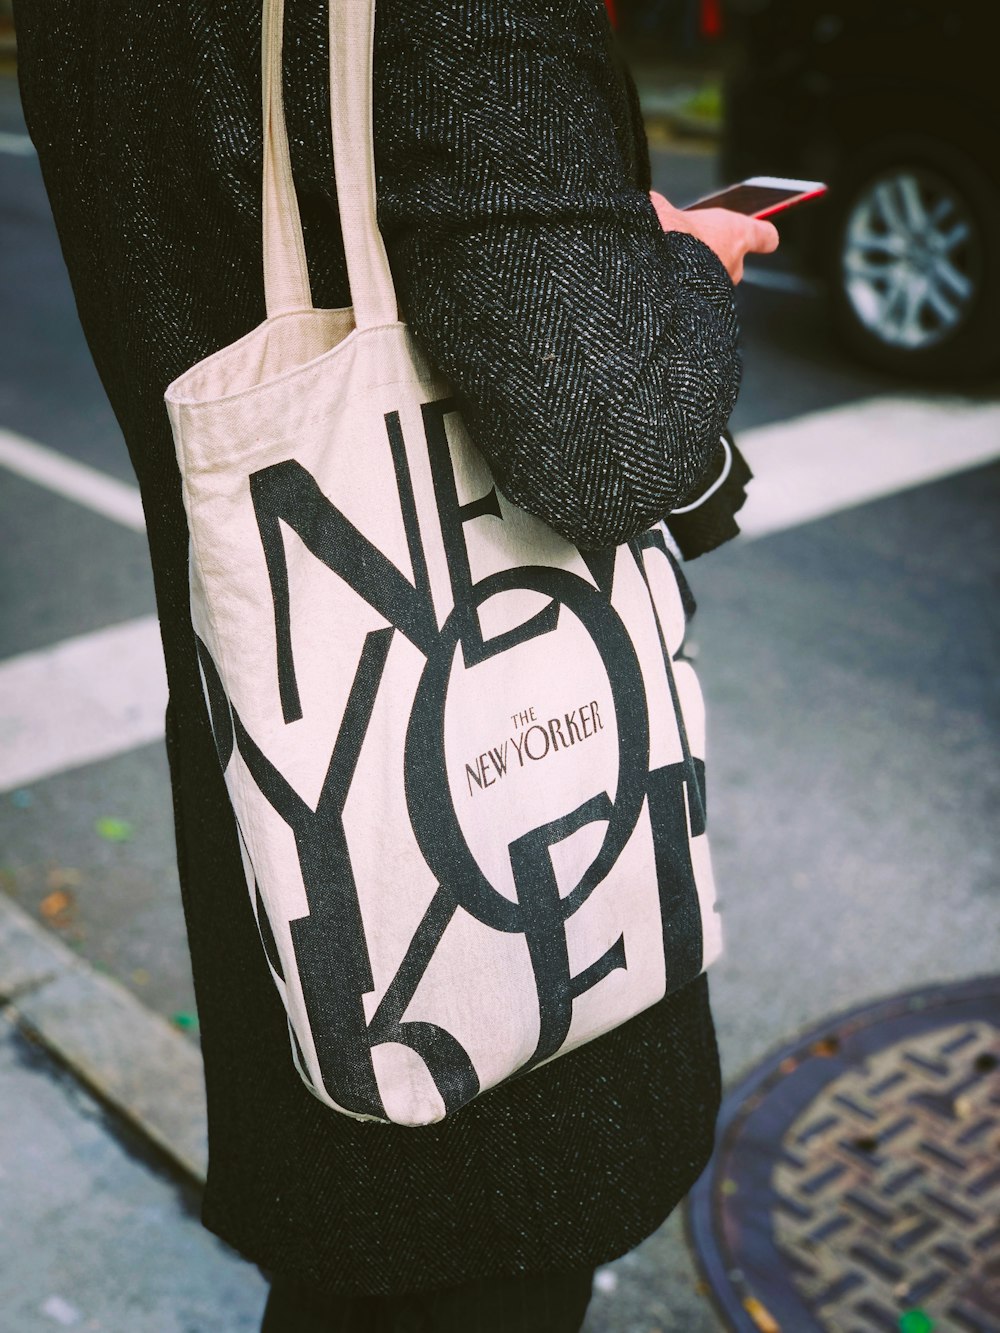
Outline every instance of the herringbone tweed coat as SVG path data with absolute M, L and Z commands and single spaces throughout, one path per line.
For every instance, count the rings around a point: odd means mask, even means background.
M 168 737 L 182 889 L 202 1033 L 210 1119 L 210 1165 L 203 1212 L 204 1224 L 268 1270 L 301 1276 L 327 1292 L 395 1293 L 489 1276 L 596 1265 L 624 1252 L 660 1225 L 700 1172 L 710 1151 L 720 1086 L 716 1048 L 703 978 L 607 1036 L 483 1097 L 440 1124 L 415 1130 L 354 1121 L 328 1110 L 303 1087 L 291 1063 L 286 1022 L 261 949 L 200 688 L 188 609 L 186 524 L 162 391 L 177 374 L 261 321 L 259 8 L 248 0 L 102 0 L 100 6 L 17 0 L 21 85 L 86 335 L 130 452 L 144 500 L 170 689 Z M 617 61 L 601 0 L 379 0 L 375 102 L 380 217 L 401 302 L 412 327 L 456 388 L 471 428 L 507 494 L 583 545 L 615 544 L 691 498 L 706 479 L 736 393 L 738 366 L 732 289 L 719 262 L 695 239 L 662 233 L 648 200 L 648 161 L 633 94 Z M 286 27 L 286 101 L 316 304 L 348 303 L 330 156 L 324 0 L 289 0 Z

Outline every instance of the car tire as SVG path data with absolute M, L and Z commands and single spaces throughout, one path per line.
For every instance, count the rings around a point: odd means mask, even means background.
M 954 147 L 927 139 L 898 139 L 887 141 L 858 157 L 832 192 L 827 273 L 834 325 L 851 349 L 870 364 L 895 372 L 929 379 L 976 377 L 1000 364 L 1000 188 L 975 161 Z

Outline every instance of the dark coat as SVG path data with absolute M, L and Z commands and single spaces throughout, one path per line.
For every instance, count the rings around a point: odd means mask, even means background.
M 718 1058 L 703 977 L 607 1036 L 489 1093 L 439 1124 L 415 1130 L 353 1121 L 326 1108 L 303 1087 L 291 1063 L 286 1020 L 261 948 L 201 693 L 188 608 L 187 531 L 162 391 L 178 373 L 261 322 L 259 6 L 251 3 L 103 1 L 97 6 L 17 0 L 22 93 L 89 345 L 124 434 L 143 495 L 170 691 L 167 729 L 183 897 L 202 1034 L 209 1109 L 210 1161 L 204 1224 L 269 1270 L 301 1275 L 325 1290 L 389 1293 L 496 1275 L 599 1264 L 626 1251 L 660 1224 L 697 1177 L 709 1155 L 719 1094 Z M 709 474 L 739 381 L 733 294 L 720 263 L 696 240 L 662 233 L 648 200 L 648 160 L 633 92 L 616 59 L 601 0 L 379 0 L 375 102 L 380 218 L 401 303 L 413 329 L 455 387 L 471 429 L 507 494 L 583 545 L 615 544 L 694 496 Z M 291 0 L 286 24 L 285 97 L 316 305 L 348 303 L 330 154 L 323 0 Z

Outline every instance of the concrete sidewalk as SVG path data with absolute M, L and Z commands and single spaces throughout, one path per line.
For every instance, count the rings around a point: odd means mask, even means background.
M 0 1233 L 0 1328 L 5 1333 L 51 1333 L 59 1327 L 105 1333 L 225 1333 L 258 1329 L 267 1286 L 257 1270 L 237 1257 L 199 1224 L 196 1191 L 178 1175 L 167 1171 L 141 1137 L 82 1088 L 77 1078 L 25 1035 L 9 1005 L 0 1009 Z
M 103 1333 L 237 1333 L 258 1328 L 267 1288 L 261 1274 L 204 1229 L 198 1219 L 199 1191 L 207 1164 L 205 1110 L 200 1053 L 195 1045 L 113 979 L 100 973 L 0 893 L 0 1172 L 0 1333 L 42 1333 L 62 1326 Z M 661 1328 L 710 1333 L 720 1327 L 691 1264 L 679 1212 L 638 1250 L 598 1272 L 585 1333 L 646 1333 L 650 1328 L 650 1272 L 655 1273 Z

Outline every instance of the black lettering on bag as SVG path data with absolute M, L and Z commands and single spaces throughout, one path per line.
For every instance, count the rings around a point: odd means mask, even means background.
M 389 623 L 366 636 L 316 809 L 310 809 L 254 741 L 228 700 L 208 649 L 198 644 L 216 742 L 224 769 L 235 747 L 266 800 L 293 833 L 309 911 L 290 923 L 291 940 L 323 1083 L 333 1100 L 350 1112 L 385 1117 L 371 1058 L 373 1049 L 386 1041 L 408 1045 L 424 1062 L 449 1112 L 477 1095 L 480 1081 L 469 1056 L 453 1034 L 432 1023 L 406 1021 L 404 1015 L 455 913 L 461 909 L 492 930 L 524 935 L 535 978 L 540 1018 L 539 1039 L 530 1064 L 556 1053 L 569 1031 L 573 1001 L 626 962 L 623 937 L 575 977 L 569 971 L 566 924 L 613 868 L 649 799 L 665 935 L 685 977 L 701 963 L 700 916 L 686 836 L 703 828 L 702 789 L 684 738 L 684 763 L 650 773 L 648 721 L 643 677 L 630 636 L 611 603 L 615 554 L 584 557 L 594 582 L 562 567 L 524 566 L 473 581 L 463 530 L 468 521 L 504 521 L 495 490 L 464 506 L 458 499 L 444 419 L 455 405 L 449 400 L 423 405 L 423 420 L 453 599 L 453 609 L 437 623 L 399 416 L 390 412 L 385 419 L 412 571 L 409 579 L 353 525 L 300 464 L 291 459 L 251 474 L 250 488 L 272 593 L 279 703 L 286 724 L 302 717 L 292 644 L 292 604 L 281 524 L 293 530 L 311 553 Z M 564 607 L 577 618 L 596 648 L 606 673 L 617 734 L 617 786 L 614 792 L 597 789 L 572 813 L 515 837 L 509 847 L 516 902 L 490 883 L 466 841 L 451 795 L 443 744 L 448 688 L 459 648 L 466 671 L 517 645 L 555 630 Z M 426 658 L 407 726 L 403 760 L 405 796 L 413 834 L 438 887 L 370 1023 L 363 1002 L 374 981 L 344 825 L 344 809 L 396 632 L 405 636 Z M 520 765 L 605 729 L 596 701 L 543 724 L 535 722 L 509 741 Z M 596 821 L 605 825 L 601 845 L 574 885 L 557 886 L 550 851 L 556 843 Z M 545 605 L 523 623 L 487 640 L 478 613 L 491 597 L 515 591 L 536 593 Z M 507 744 L 486 750 L 465 766 L 469 790 L 491 786 L 507 772 Z M 679 703 L 664 642 L 665 667 L 682 733 Z M 640 545 L 632 553 L 645 577 Z

